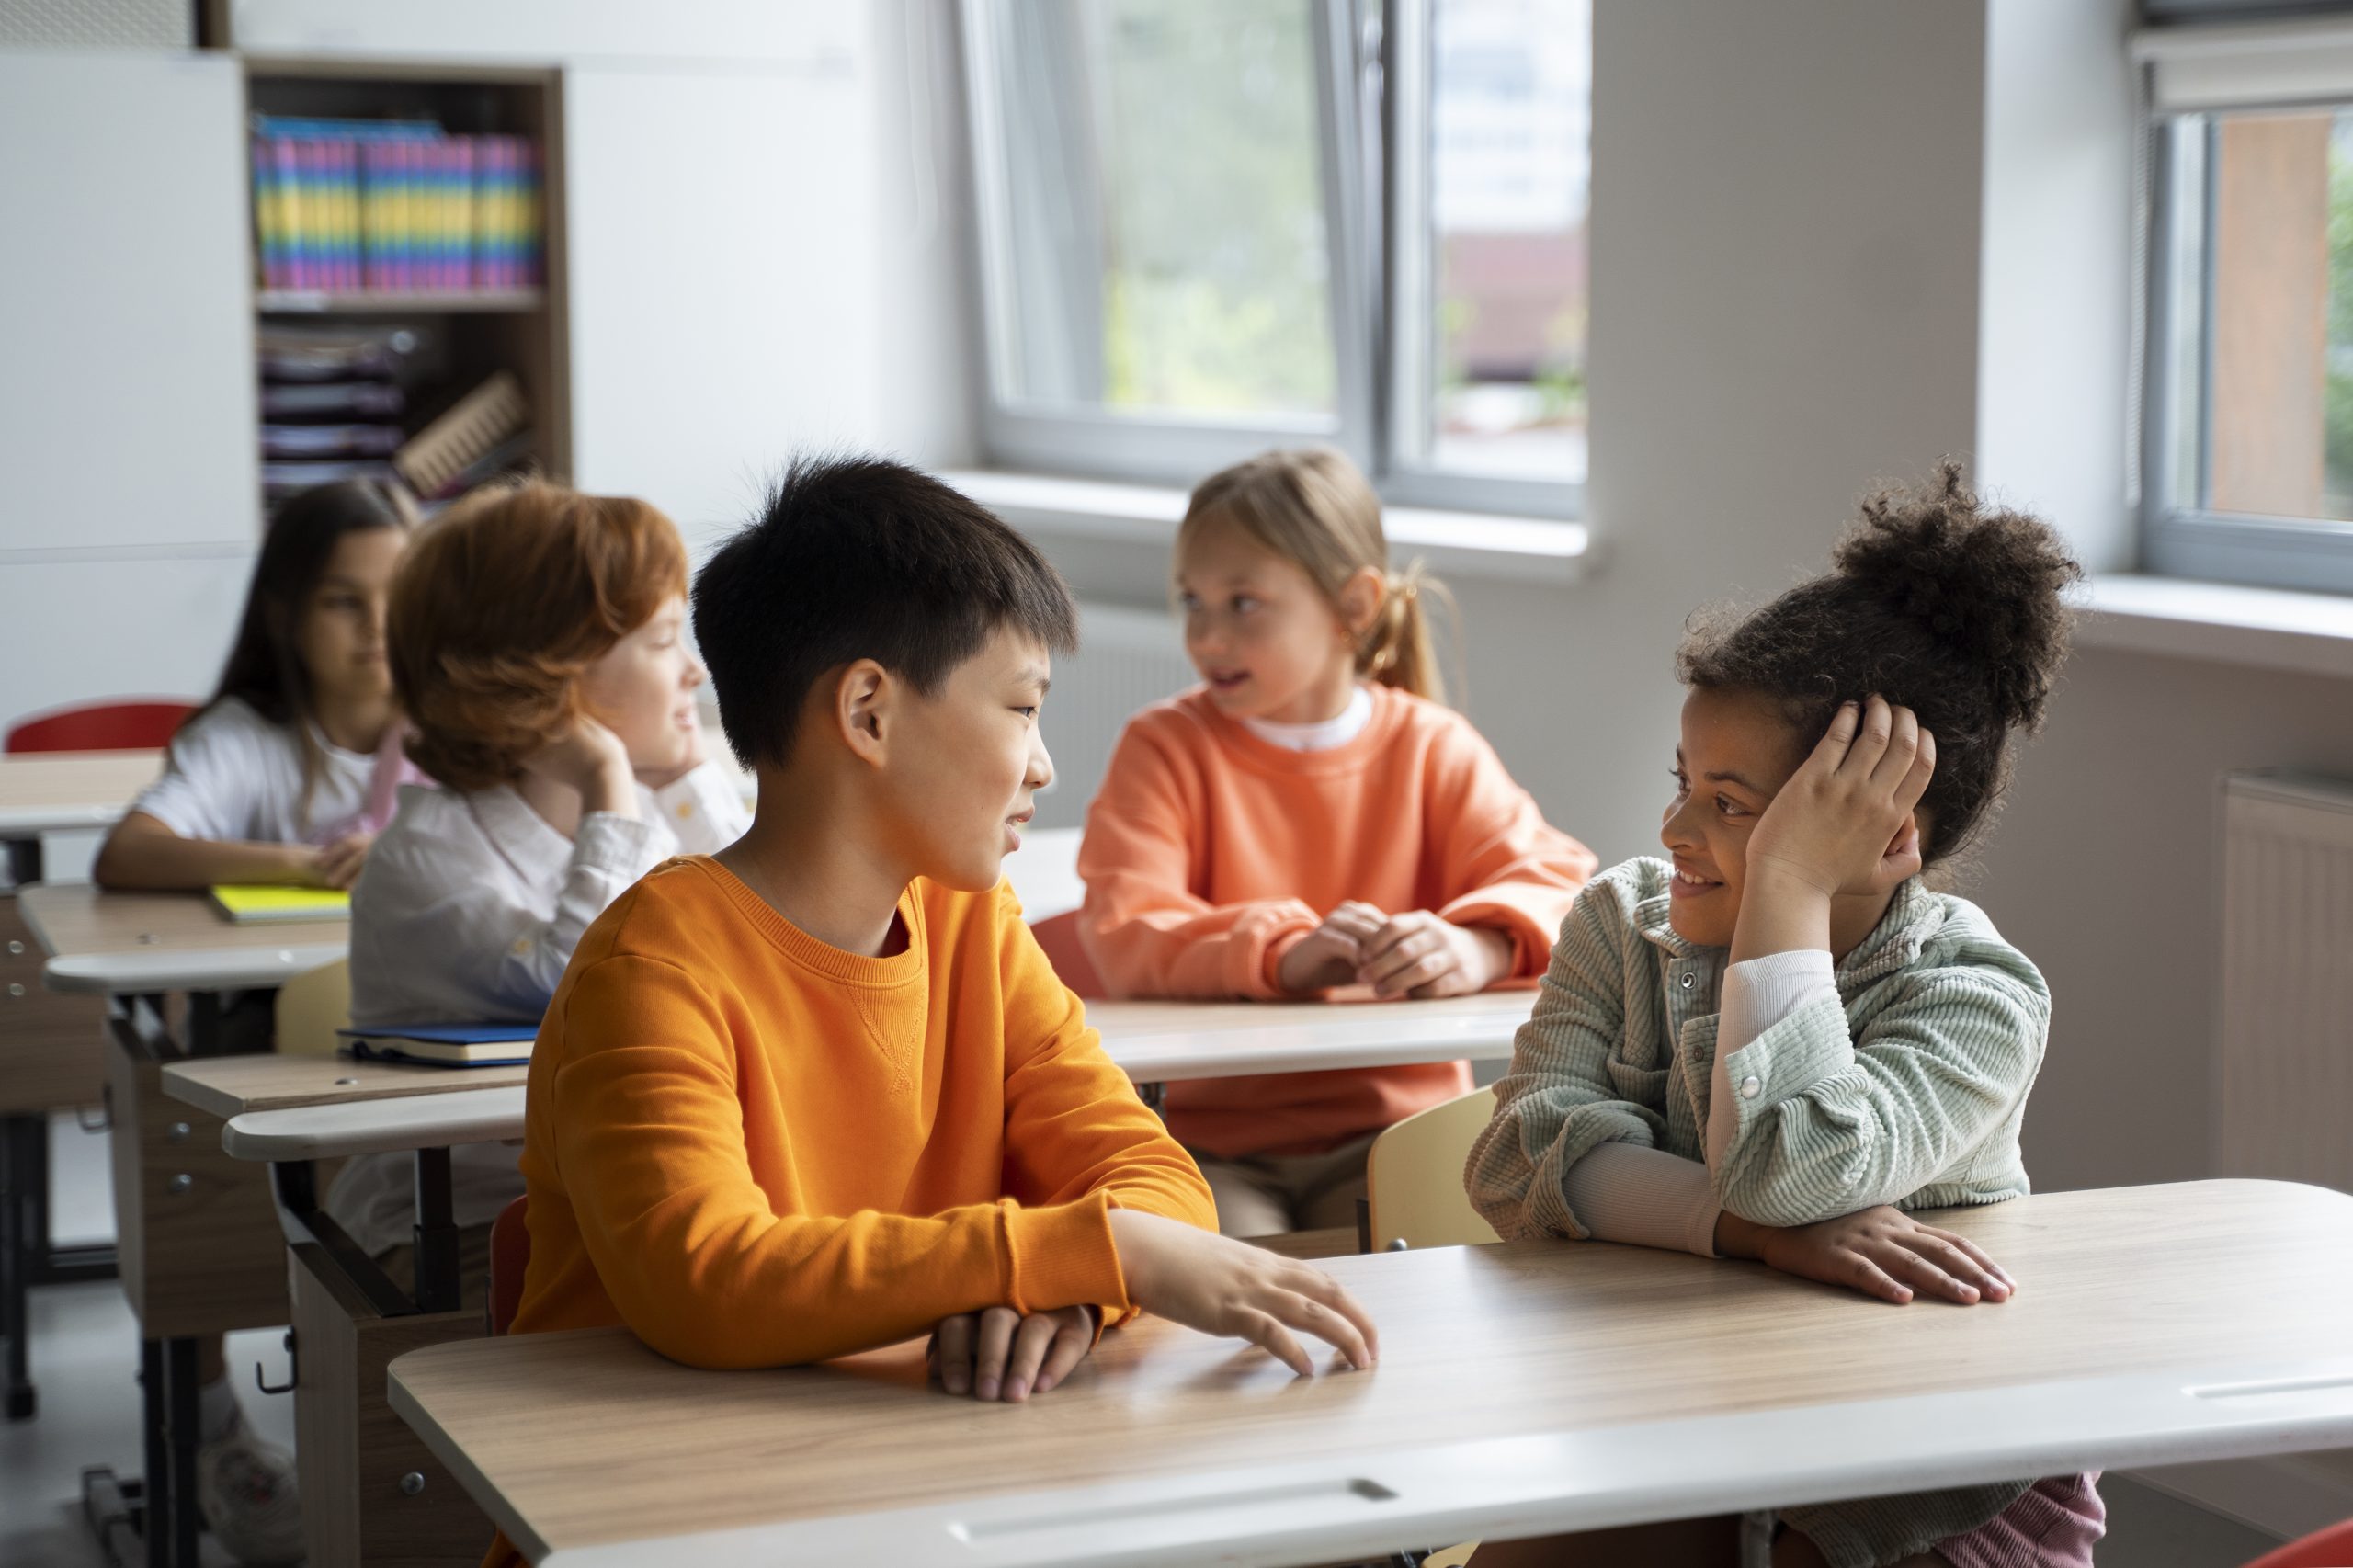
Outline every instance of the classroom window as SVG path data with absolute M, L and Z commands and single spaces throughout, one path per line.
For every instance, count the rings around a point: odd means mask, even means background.
M 1424 9 L 1400 14 L 1391 115 L 1393 287 L 1399 343 L 1392 361 L 1395 461 L 1434 472 L 1581 483 L 1586 476 L 1586 362 L 1591 28 L 1589 0 L 1434 0 Z
M 1579 510 L 1585 470 L 1586 276 L 1590 61 L 1590 0 L 966 0 L 964 17 L 988 365 L 983 437 L 999 465 L 1181 483 L 1270 444 L 1329 440 L 1365 465 L 1392 500 L 1573 517 Z
M 2151 569 L 2176 574 L 2292 587 L 2353 592 L 2353 82 L 2315 81 L 2312 42 L 2290 43 L 2271 61 L 2246 52 L 2158 56 L 2153 72 L 2152 183 L 2144 475 Z

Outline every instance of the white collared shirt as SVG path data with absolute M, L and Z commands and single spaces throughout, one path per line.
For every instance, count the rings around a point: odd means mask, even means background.
M 750 821 L 732 774 L 717 762 L 707 762 L 658 792 L 640 788 L 638 818 L 589 812 L 571 839 L 553 829 L 509 786 L 469 792 L 406 787 L 394 819 L 375 841 L 353 895 L 350 963 L 352 1019 L 357 1027 L 538 1020 L 586 928 L 633 882 L 675 854 L 713 852 L 738 838 Z M 352 1158 L 333 1186 L 327 1211 L 372 1255 L 413 1239 L 413 1161 L 404 1154 Z M 460 1225 L 486 1224 L 522 1187 L 512 1147 L 488 1143 L 452 1150 L 453 1217 Z

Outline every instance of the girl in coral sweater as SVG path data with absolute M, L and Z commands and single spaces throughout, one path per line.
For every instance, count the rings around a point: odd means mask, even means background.
M 1597 860 L 1582 845 L 1551 826 L 1468 721 L 1444 705 L 1424 597 L 1436 588 L 1417 568 L 1392 574 L 1376 498 L 1364 478 L 1336 451 L 1273 451 L 1213 475 L 1194 492 L 1176 542 L 1173 573 L 1188 652 L 1204 684 L 1137 714 L 1121 735 L 1089 816 L 1078 867 L 1087 887 L 1080 937 L 1108 991 L 1116 996 L 1295 999 L 1358 985 L 1379 999 L 1458 995 L 1539 977 L 1561 921 Z M 1169 1085 L 1167 1120 L 1208 1176 L 1229 1235 L 1353 1225 L 1370 1142 L 1385 1126 L 1472 1087 L 1467 1064 L 1461 1063 L 1270 1075 Z

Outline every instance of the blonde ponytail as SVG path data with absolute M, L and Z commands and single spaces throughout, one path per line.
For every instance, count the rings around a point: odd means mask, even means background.
M 1270 450 L 1213 474 L 1194 490 L 1178 533 L 1178 554 L 1195 530 L 1211 517 L 1229 523 L 1259 546 L 1296 564 L 1316 583 L 1337 613 L 1345 586 L 1367 567 L 1381 573 L 1383 595 L 1371 625 L 1358 641 L 1355 667 L 1359 676 L 1438 702 L 1446 700 L 1440 665 L 1425 600 L 1436 596 L 1455 614 L 1452 596 L 1416 559 L 1401 574 L 1391 570 L 1378 497 L 1363 476 L 1343 454 L 1327 448 Z

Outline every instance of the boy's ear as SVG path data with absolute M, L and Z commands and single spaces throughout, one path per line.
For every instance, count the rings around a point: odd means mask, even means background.
M 864 659 L 847 666 L 836 679 L 835 690 L 835 718 L 843 740 L 853 755 L 872 765 L 881 765 L 887 758 L 886 734 L 897 688 L 888 671 L 873 660 Z
M 1378 568 L 1368 565 L 1354 573 L 1342 586 L 1337 597 L 1343 621 L 1353 635 L 1360 638 L 1370 631 L 1379 616 L 1386 588 L 1384 575 Z

